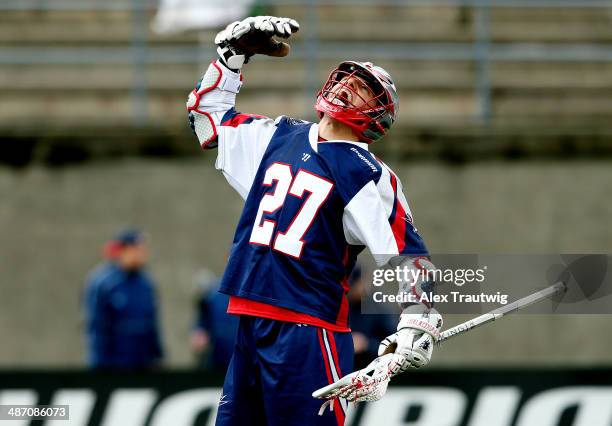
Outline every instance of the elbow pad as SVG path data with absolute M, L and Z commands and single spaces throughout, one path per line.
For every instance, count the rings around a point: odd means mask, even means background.
M 213 62 L 209 66 L 206 72 L 189 95 L 186 105 L 190 126 L 193 131 L 196 135 L 200 144 L 203 149 L 214 148 L 217 146 L 217 132 L 216 125 L 211 113 L 226 110 L 232 107 L 235 102 L 235 96 L 239 92 L 242 82 L 240 76 L 232 72 L 217 62 Z M 217 93 L 212 91 L 218 88 Z M 207 93 L 206 99 L 202 99 Z

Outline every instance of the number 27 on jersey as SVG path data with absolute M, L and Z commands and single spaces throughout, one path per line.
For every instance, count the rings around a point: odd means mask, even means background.
M 294 177 L 289 164 L 274 162 L 266 171 L 263 182 L 264 186 L 270 187 L 276 182 L 275 190 L 264 195 L 261 200 L 250 237 L 250 243 L 265 246 L 273 245 L 273 249 L 296 258 L 300 257 L 305 243 L 302 239 L 312 224 L 317 213 L 332 191 L 334 184 L 330 181 L 301 168 Z M 304 200 L 305 192 L 311 194 L 305 198 L 300 209 L 294 217 L 284 233 L 276 229 L 276 221 L 268 219 L 262 219 L 264 213 L 273 214 L 282 208 L 288 194 Z

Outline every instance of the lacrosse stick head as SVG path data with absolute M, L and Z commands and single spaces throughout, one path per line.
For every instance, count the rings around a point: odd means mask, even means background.
M 369 364 L 366 368 L 352 373 L 344 377 L 338 381 L 315 391 L 312 396 L 319 399 L 332 400 L 338 398 L 342 398 L 352 402 L 371 401 L 376 401 L 382 398 L 386 391 L 392 374 L 389 368 L 389 364 L 393 358 L 393 354 L 387 354 L 377 358 Z

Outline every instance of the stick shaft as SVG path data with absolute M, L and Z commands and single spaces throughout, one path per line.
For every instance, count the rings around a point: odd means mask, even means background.
M 438 343 L 442 342 L 480 326 L 496 320 L 506 315 L 524 308 L 547 298 L 566 289 L 566 285 L 560 281 L 546 288 L 524 297 L 514 302 L 472 319 L 444 331 L 440 335 Z
M 524 308 L 547 298 L 559 292 L 566 290 L 566 285 L 562 282 L 557 282 L 549 287 L 522 298 L 514 302 L 472 319 L 446 330 L 441 333 L 437 343 L 440 343 L 458 335 L 462 334 L 477 327 L 494 321 L 506 315 Z M 321 398 L 330 392 L 335 390 L 342 386 L 350 385 L 352 378 L 359 372 L 353 372 L 336 382 L 315 391 L 312 395 L 316 398 Z M 387 346 L 388 353 L 393 352 L 392 345 Z

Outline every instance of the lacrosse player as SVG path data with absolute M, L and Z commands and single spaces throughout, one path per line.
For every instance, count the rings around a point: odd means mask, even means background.
M 353 347 L 348 320 L 347 281 L 359 253 L 367 246 L 379 266 L 404 256 L 401 264 L 414 268 L 425 268 L 427 250 L 415 227 L 399 178 L 368 150 L 368 145 L 386 135 L 397 116 L 398 100 L 395 86 L 387 71 L 368 62 L 344 61 L 333 70 L 317 96 L 315 108 L 321 121 L 316 124 L 283 116 L 274 119 L 236 111 L 234 103 L 242 85 L 241 69 L 253 55 L 286 56 L 290 46 L 274 37 L 287 38 L 300 29 L 294 19 L 258 15 L 229 25 L 215 37 L 219 58 L 211 64 L 188 98 L 189 121 L 203 149 L 217 149 L 216 167 L 245 201 L 220 291 L 231 296 L 227 312 L 241 316 L 234 353 L 227 373 L 217 416 L 216 425 L 343 425 L 348 402 L 381 398 L 382 390 L 363 381 L 349 389 L 343 388 L 328 397 L 331 408 L 318 415 L 321 402 L 311 397 L 312 392 L 341 378 L 352 370 Z M 442 318 L 424 305 L 404 306 L 396 333 L 385 339 L 380 350 L 393 352 L 385 357 L 384 372 L 389 377 L 410 368 L 423 366 L 429 361 Z M 400 291 L 421 292 L 421 284 Z

